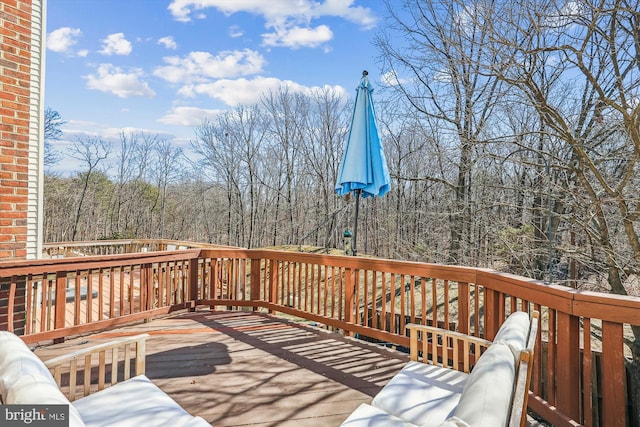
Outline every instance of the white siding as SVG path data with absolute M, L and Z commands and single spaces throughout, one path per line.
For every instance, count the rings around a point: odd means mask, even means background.
M 31 48 L 30 110 L 29 141 L 29 181 L 28 192 L 29 196 L 27 224 L 27 241 L 26 245 L 27 259 L 34 259 L 42 257 L 43 223 L 43 174 L 44 142 L 44 95 L 46 16 L 46 0 L 33 0 L 32 7 Z

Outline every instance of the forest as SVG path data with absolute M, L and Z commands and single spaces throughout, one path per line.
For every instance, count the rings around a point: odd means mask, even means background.
M 361 255 L 437 263 L 488 267 L 558 284 L 625 295 L 640 295 L 637 279 L 640 266 L 639 201 L 640 113 L 640 4 L 636 1 L 547 1 L 523 2 L 407 0 L 389 2 L 384 24 L 373 41 L 378 49 L 379 77 L 371 70 L 379 132 L 392 178 L 392 189 L 385 197 L 361 200 L 358 249 Z M 67 154 L 82 166 L 70 177 L 45 172 L 44 234 L 46 242 L 130 238 L 166 238 L 254 248 L 287 245 L 343 248 L 343 231 L 353 228 L 354 200 L 337 197 L 334 188 L 354 102 L 326 89 L 309 95 L 282 89 L 264 96 L 259 105 L 243 105 L 195 127 L 189 153 L 157 135 L 123 132 L 117 144 L 98 137 L 75 137 Z M 47 165 L 60 161 L 61 155 L 54 150 L 65 120 L 52 107 L 46 113 Z

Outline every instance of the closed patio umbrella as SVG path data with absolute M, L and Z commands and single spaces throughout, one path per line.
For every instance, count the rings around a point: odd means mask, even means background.
M 376 122 L 374 106 L 371 96 L 373 89 L 368 79 L 368 72 L 364 71 L 360 83 L 357 88 L 354 108 L 349 132 L 335 190 L 341 196 L 354 192 L 356 197 L 353 239 L 352 249 L 353 255 L 357 255 L 357 233 L 359 202 L 360 197 L 380 197 L 386 194 L 390 188 L 390 177 L 384 153 L 379 138 Z

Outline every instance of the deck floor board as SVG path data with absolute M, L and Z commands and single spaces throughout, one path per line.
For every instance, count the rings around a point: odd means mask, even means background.
M 202 417 L 215 426 L 283 426 L 338 426 L 360 403 L 368 402 L 408 360 L 407 354 L 329 332 L 319 328 L 260 313 L 198 310 L 194 312 L 176 314 L 147 322 L 86 336 L 72 338 L 60 344 L 38 346 L 36 353 L 44 360 L 84 347 L 116 338 L 145 332 L 150 334 L 147 344 L 146 373 L 153 382 L 191 413 Z

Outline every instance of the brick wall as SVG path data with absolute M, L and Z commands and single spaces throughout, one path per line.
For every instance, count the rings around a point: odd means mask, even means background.
M 31 87 L 32 0 L 0 0 L 0 261 L 10 259 L 24 259 L 27 255 L 29 193 L 29 159 Z M 0 330 L 7 330 L 10 319 L 15 332 L 19 334 L 24 334 L 25 304 L 25 282 L 21 280 L 14 284 L 14 291 L 10 293 L 11 283 L 0 283 Z M 13 319 L 8 318 L 9 294 L 13 294 Z
M 9 258 L 22 259 L 26 258 L 28 202 L 28 190 L 30 103 L 31 26 L 32 0 L 1 0 L 0 5 L 0 261 Z

